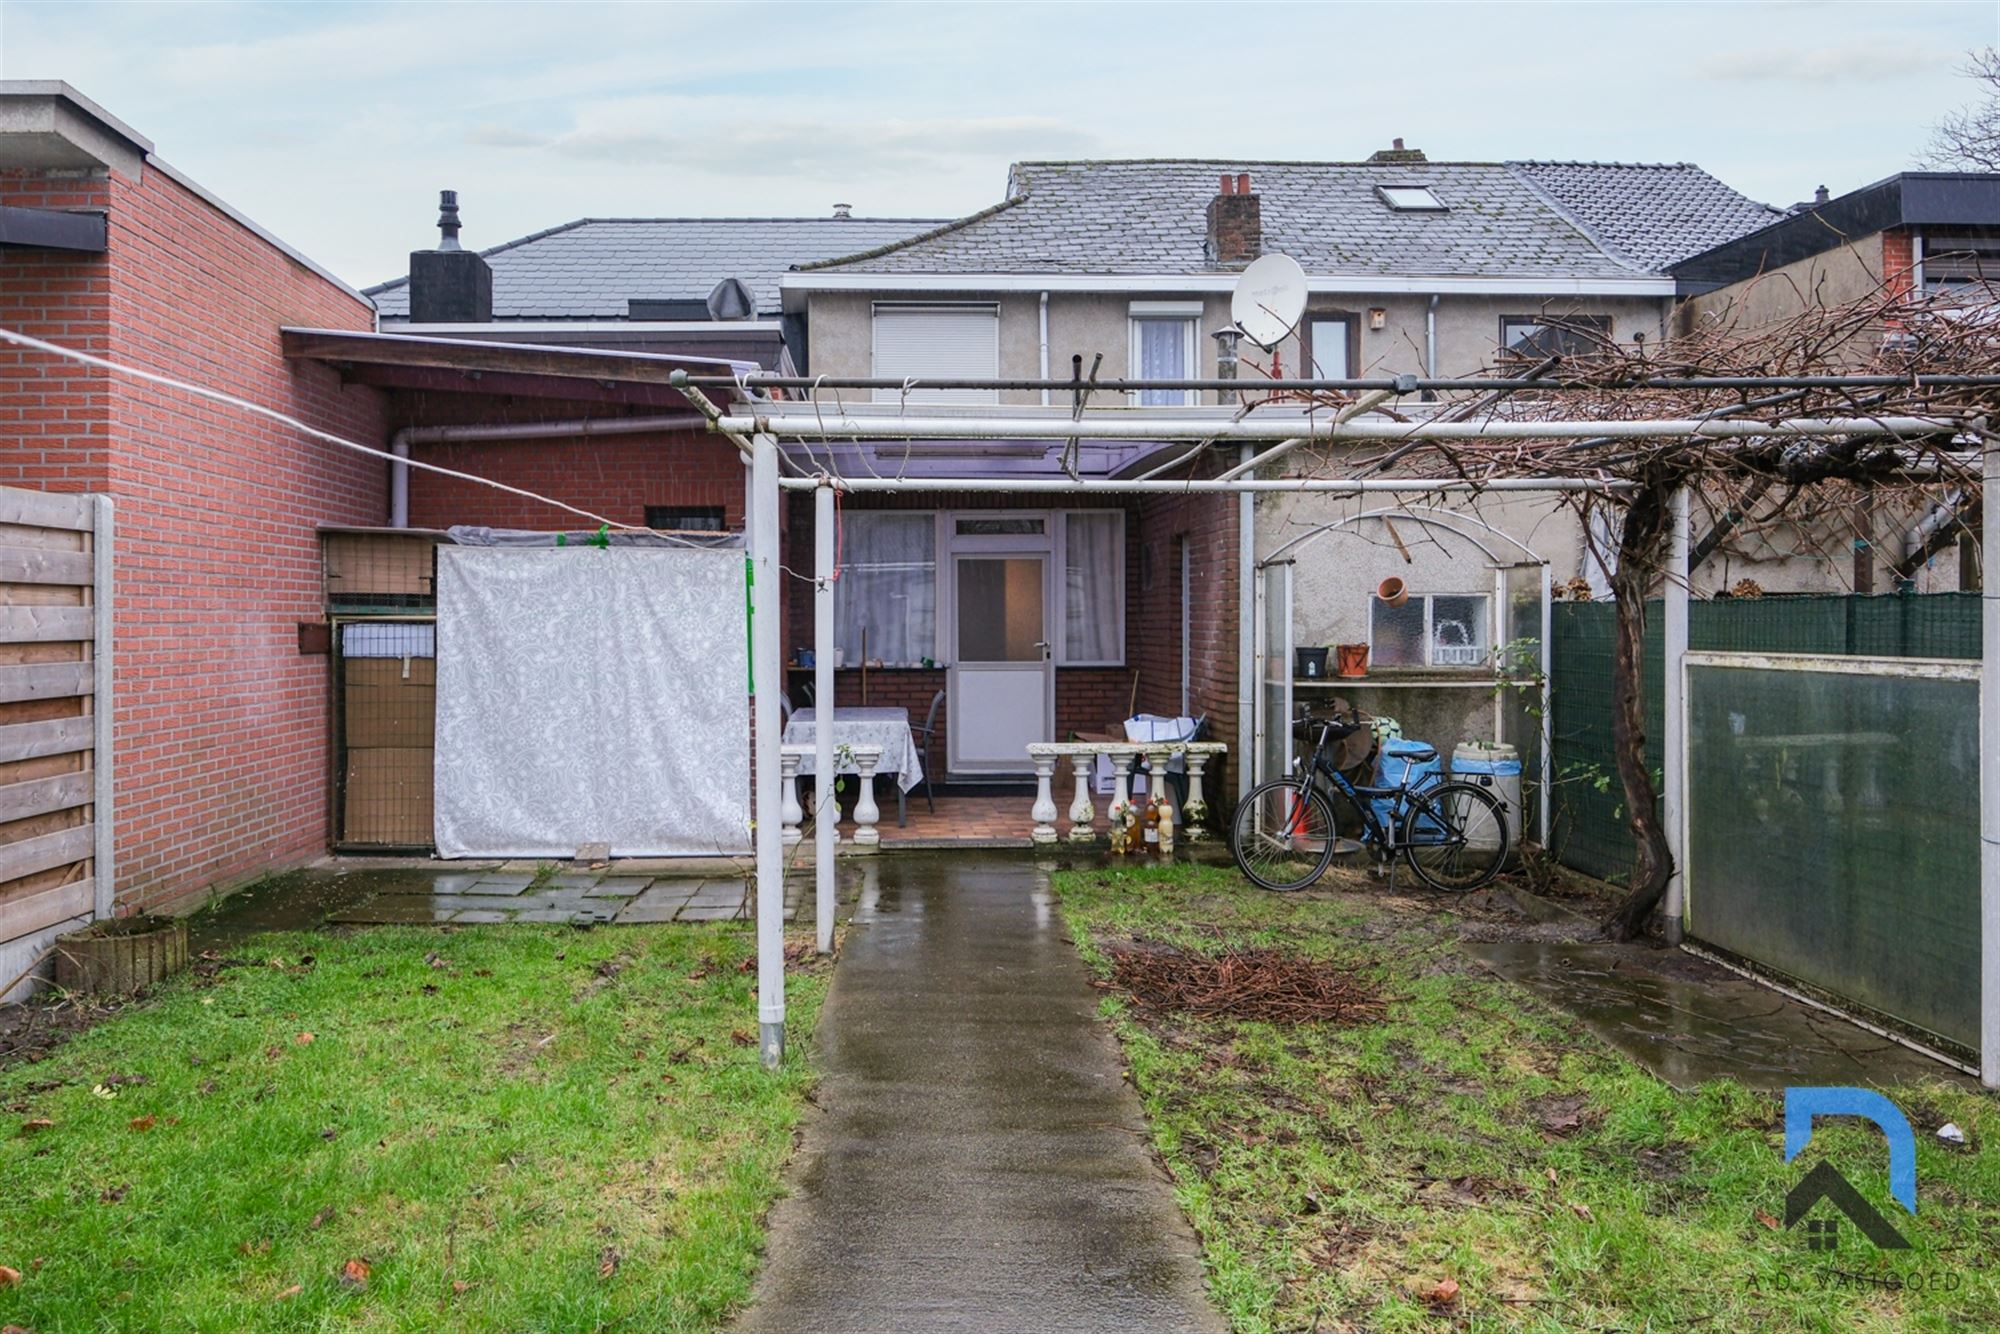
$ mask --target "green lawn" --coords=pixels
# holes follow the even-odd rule
[[[0,1320],[45,1334],[73,1330],[712,1328],[745,1300],[812,1072],[797,1054],[773,1077],[756,1061],[751,932],[740,927],[623,927],[591,931],[515,926],[259,936],[230,951],[237,965],[174,980],[149,1001],[67,1043],[46,1060],[0,1072],[0,1260],[23,1278],[0,1288]],[[790,969],[791,1051],[804,1053],[826,979]],[[364,1283],[342,1280],[350,1260],[367,1267]]]
[[[1064,872],[1056,881],[1070,929],[1094,971],[1108,973],[1105,949],[1135,937],[1213,951],[1221,943],[1281,947],[1354,970],[1389,998],[1383,1021],[1350,1028],[1319,1024],[1294,1027],[1143,1014],[1113,992],[1105,1003],[1181,1201],[1203,1240],[1212,1294],[1239,1329],[1875,1331],[2000,1329],[2000,1150],[2000,1116],[1992,1099],[1943,1082],[1891,1091],[1917,1130],[1920,1214],[1913,1220],[1887,1199],[1881,1136],[1843,1121],[1824,1122],[1797,1164],[1783,1164],[1780,1098],[1721,1080],[1677,1094],[1520,989],[1489,975],[1459,952],[1449,900],[1390,897],[1369,886],[1292,897],[1258,892],[1230,870],[1184,868]],[[1909,1252],[1876,1251],[1849,1228],[1833,1255],[1809,1253],[1800,1233],[1780,1230],[1784,1193],[1822,1157],[1836,1163],[1913,1243]],[[1972,1146],[1954,1152],[1931,1137],[1945,1119],[1966,1129]],[[1438,1283],[1458,1284],[1455,1300],[1435,1300]]]

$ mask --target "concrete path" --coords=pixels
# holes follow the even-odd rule
[[[1122,1081],[1117,1047],[1095,1014],[1098,999],[1062,929],[1043,875],[1031,866],[960,857],[884,857],[868,876],[819,1025],[825,1077],[792,1179],[793,1194],[774,1211],[766,1266],[743,1330],[1220,1330],[1224,1324],[1204,1298],[1197,1244],[1150,1152],[1137,1099]]]

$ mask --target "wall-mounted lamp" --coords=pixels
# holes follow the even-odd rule
[[[1217,378],[1234,380],[1238,375],[1238,350],[1242,334],[1241,330],[1233,325],[1214,331],[1212,335],[1217,344]],[[1235,401],[1235,390],[1218,391],[1218,402],[1226,403]]]
[[[1387,312],[1385,308],[1379,307],[1372,307],[1367,310],[1368,325],[1369,329],[1375,331],[1383,330],[1386,326],[1386,320]]]

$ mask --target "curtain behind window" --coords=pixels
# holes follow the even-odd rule
[[[835,589],[836,640],[846,665],[857,665],[862,659],[866,632],[866,656],[889,665],[918,665],[923,658],[936,658],[936,581],[934,516],[930,513],[859,513],[845,512],[841,537],[842,557]]]
[[[1137,323],[1140,379],[1177,379],[1192,378],[1192,371],[1188,364],[1187,349],[1189,321],[1181,319],[1139,319]],[[1176,389],[1140,390],[1141,406],[1179,406],[1189,401],[1187,391]]]
[[[1071,513],[1066,517],[1065,560],[1064,660],[1068,663],[1117,663],[1122,660],[1121,603],[1123,572],[1124,514],[1114,513]]]

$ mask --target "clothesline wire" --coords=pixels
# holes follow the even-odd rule
[[[605,529],[653,534],[672,544],[693,549],[713,549],[708,544],[689,540],[643,525],[623,523],[546,495],[485,477],[402,456],[317,428],[289,414],[228,392],[126,364],[33,337],[10,328],[0,327],[0,341],[53,355],[220,404],[284,425],[310,438],[411,468],[484,486],[536,502],[585,518]]]

